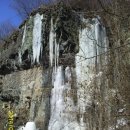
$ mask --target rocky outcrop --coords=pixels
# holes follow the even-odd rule
[[[3,130],[7,128],[6,112],[10,109],[13,109],[14,113],[14,127],[17,129],[24,126],[26,122],[36,122],[36,127],[40,130],[102,130],[100,129],[109,130],[128,130],[130,121],[129,114],[129,95],[129,85],[130,77],[129,75],[130,63],[127,59],[129,56],[129,44],[123,44],[119,41],[118,43],[109,43],[106,29],[102,22],[102,18],[98,16],[94,17],[84,17],[84,15],[79,14],[64,5],[52,7],[45,9],[39,9],[33,12],[30,16],[20,27],[19,32],[15,38],[10,41],[10,44],[5,44],[2,48],[0,55],[0,103],[1,107],[0,110],[5,113],[0,113],[0,117],[4,116],[3,122],[0,126]]]
[[[58,43],[59,45],[60,43],[60,54],[72,53],[72,54],[78,51],[78,28],[81,26],[80,21],[81,23],[79,16],[78,16],[68,8],[64,6],[57,6],[55,7],[46,9],[42,9],[42,8],[37,11],[34,11],[30,17],[21,25],[19,30],[17,33],[16,37],[12,36],[8,42],[4,44],[1,48],[0,57],[0,74],[3,75],[8,74],[15,71],[18,71],[31,68],[35,63],[35,57],[37,52],[37,59],[38,61],[40,57],[40,64],[45,66],[49,66],[49,62],[47,62],[49,54],[49,46],[48,41],[49,43],[49,37],[51,22],[51,17],[53,17],[53,21],[55,25],[54,29],[57,34],[56,38]],[[35,40],[35,39],[42,37],[38,40],[40,41]],[[41,22],[41,27],[39,24],[40,20]],[[38,30],[42,30],[39,33]],[[47,61],[44,63],[45,59]],[[34,43],[39,42],[36,44]]]
[[[49,119],[50,99],[49,100],[51,87],[50,83],[51,81],[50,80],[51,74],[50,76],[49,70],[43,71],[44,70],[40,67],[36,68],[34,68],[27,70],[17,72],[4,76],[2,80],[3,82],[3,88],[0,96],[4,106],[4,103],[7,103],[7,107],[12,107],[14,111],[16,116],[15,123],[16,128],[24,124],[29,120],[35,120],[39,128],[45,127],[45,125],[46,123],[46,126]],[[2,112],[2,107],[1,110]],[[45,123],[44,125],[43,122]]]

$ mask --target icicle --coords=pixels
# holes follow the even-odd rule
[[[22,61],[22,57],[21,50],[19,50],[18,53],[18,61],[21,65]]]
[[[56,33],[54,32],[54,28],[53,19],[51,19],[51,27],[49,39],[49,48],[50,62],[51,66],[53,66],[53,59],[54,61],[54,68],[56,72],[57,65],[58,67],[59,55],[59,45],[56,40]]]
[[[22,41],[22,46],[24,44],[26,35],[26,25],[25,23],[24,29]]]
[[[55,70],[56,72],[56,66],[57,54],[57,47],[56,38],[54,42],[55,44],[54,43],[55,48],[55,52],[54,56],[55,58],[54,57],[55,63],[54,61]]]
[[[94,19],[95,23],[95,39],[97,46],[96,45],[97,51],[97,55],[99,55],[107,51],[107,41],[106,30],[104,26],[103,27],[99,21],[100,21],[100,16],[97,20],[97,18]],[[97,58],[97,63],[101,62],[100,61],[100,57]]]
[[[53,19],[51,19],[51,28],[49,38],[49,49],[50,63],[52,67],[53,63],[53,53],[54,49],[53,51],[54,47],[54,35],[55,37],[53,26]]]
[[[35,62],[39,63],[39,62],[40,55],[42,51],[42,42],[41,44],[42,36],[42,24],[43,14],[42,16],[38,13],[37,13],[34,18],[34,22],[33,35],[33,62],[37,61]]]
[[[20,49],[19,47],[18,56],[18,61],[21,65],[22,61],[22,46],[24,45],[26,34],[26,25],[25,23],[24,30],[22,40],[22,44]]]
[[[59,44],[56,43],[56,38],[55,40],[55,45],[54,43],[55,47],[55,51],[54,53],[55,61],[54,63],[55,67],[55,72],[58,65],[59,55]]]
[[[95,26],[95,39],[97,42],[98,45],[99,43],[99,35],[100,37],[99,32],[99,28],[100,24],[98,23],[96,23]]]
[[[57,66],[59,63],[59,43],[57,46]]]

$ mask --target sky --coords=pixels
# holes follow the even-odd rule
[[[9,22],[14,23],[12,24],[18,27],[22,21],[20,17],[18,15],[15,10],[12,9],[11,4],[12,0],[0,0],[0,24],[1,24],[5,22]]]

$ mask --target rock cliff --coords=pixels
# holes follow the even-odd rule
[[[113,43],[110,41],[110,37],[107,26],[103,23],[103,19],[97,15],[86,16],[82,13],[78,13],[63,5],[52,7],[46,9],[40,8],[32,13],[28,19],[19,27],[19,31],[12,35],[9,41],[1,47],[0,56],[0,117],[2,122],[0,122],[0,129],[3,130],[7,129],[8,125],[8,117],[7,112],[12,109],[14,113],[14,127],[16,130],[21,129],[29,121],[35,122],[37,129],[42,130],[129,130],[130,126],[130,103],[129,105],[130,98],[129,93],[130,95],[130,60],[129,62],[130,54],[129,39],[124,43],[119,42]],[[28,130],[34,128],[27,126]]]

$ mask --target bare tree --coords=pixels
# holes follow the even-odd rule
[[[5,23],[0,24],[0,42],[5,41],[6,41],[6,40],[16,29],[16,28],[12,23],[8,22],[3,22]]]
[[[99,0],[101,1],[100,2],[97,0],[75,0],[77,1],[73,0],[13,0],[12,5],[11,5],[14,10],[19,14],[22,19],[24,19],[28,17],[33,10],[39,8],[41,6],[46,5],[44,6],[48,5],[52,5],[56,4],[60,2],[62,2],[66,5],[71,7],[72,8],[81,8],[83,10],[96,10],[100,8],[101,8],[101,7],[100,3],[101,2],[103,6],[105,6],[109,3],[110,3],[111,0]]]
[[[27,18],[34,8],[35,9],[36,9],[42,5],[46,4],[48,2],[45,0],[13,0],[12,5],[11,5],[14,10],[16,10],[16,11],[20,16],[23,20],[24,19]]]

